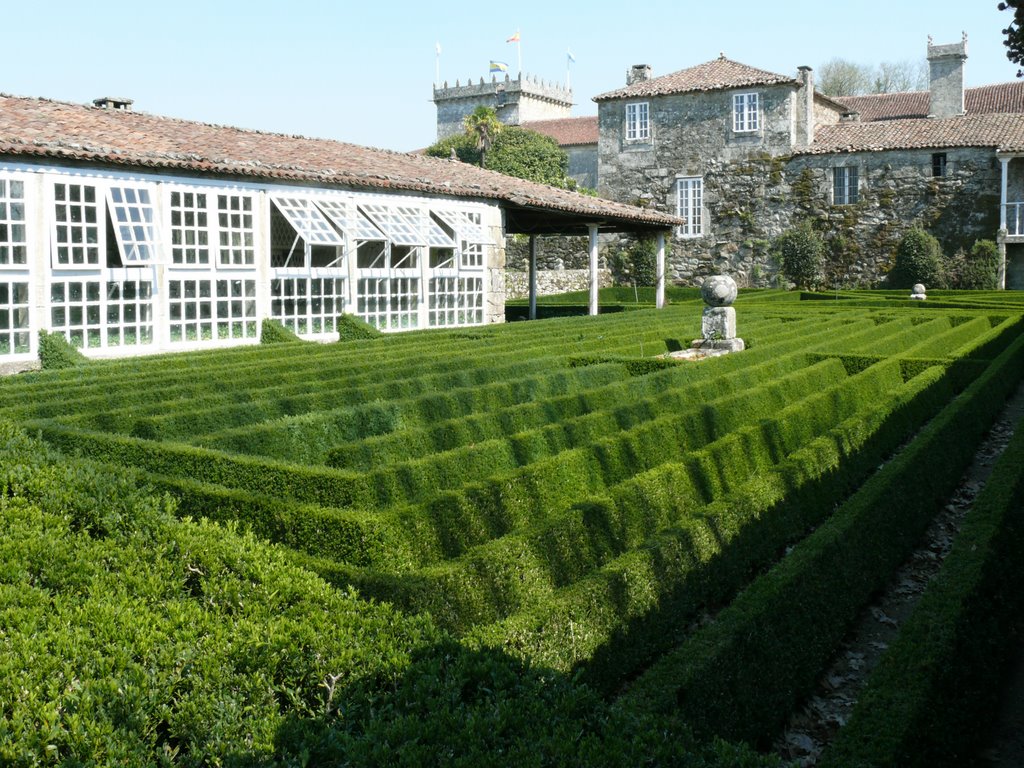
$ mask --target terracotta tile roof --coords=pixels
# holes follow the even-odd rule
[[[667,228],[682,223],[677,217],[518,179],[459,162],[369,148],[337,141],[252,131],[126,111],[0,94],[0,157],[92,162],[141,169],[173,170],[188,173],[287,181],[370,190],[394,190],[492,200],[524,210],[561,212],[615,223]]]
[[[991,147],[997,150],[1012,152],[1024,151],[1024,114],[1001,113],[984,115],[971,115],[942,119],[919,118],[886,120],[871,122],[848,122],[818,127],[813,145],[806,150],[797,150],[794,154],[818,154],[924,148]]]
[[[929,93],[925,91],[911,92],[845,97],[837,97],[837,101],[860,113],[863,122],[928,116]],[[966,114],[1024,113],[1024,81],[1014,81],[1005,83],[964,89],[964,105]]]
[[[527,122],[521,123],[522,127],[552,137],[562,146],[574,146],[590,144],[596,144],[598,140],[598,120],[596,116],[579,117]]]
[[[793,77],[778,74],[759,69],[722,57],[660,77],[633,83],[629,86],[593,97],[597,102],[621,98],[629,98],[726,89],[750,86],[789,83],[797,82]]]

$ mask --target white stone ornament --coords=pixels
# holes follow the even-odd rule
[[[737,297],[738,290],[735,282],[729,275],[715,275],[705,279],[701,288],[701,294],[704,301],[709,307],[725,307],[731,305]]]
[[[926,289],[924,285],[920,283],[916,283],[912,288],[910,299],[915,300],[926,300]]]

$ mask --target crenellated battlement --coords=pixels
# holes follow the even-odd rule
[[[437,107],[437,135],[439,139],[463,131],[463,119],[481,105],[494,108],[500,121],[509,125],[517,125],[523,122],[564,118],[571,116],[572,90],[559,83],[549,82],[525,73],[514,79],[506,75],[500,79],[493,76],[489,81],[481,77],[476,83],[471,78],[463,84],[459,79],[451,87],[446,80],[440,87],[433,87],[433,100]]]

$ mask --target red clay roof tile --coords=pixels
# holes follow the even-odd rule
[[[366,189],[406,191],[493,200],[524,208],[558,211],[615,223],[669,228],[682,222],[675,216],[526,181],[459,162],[375,149],[336,141],[253,131],[126,111],[0,94],[0,156],[108,163],[135,168],[167,169],[181,172],[292,181]]]
[[[761,85],[796,83],[795,78],[762,70],[729,59],[723,56],[716,59],[663,76],[641,81],[620,89],[601,94],[593,98],[598,102],[621,98],[631,98],[725,89]]]

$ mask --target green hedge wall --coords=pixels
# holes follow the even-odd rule
[[[1024,337],[1018,337],[980,378],[923,429],[920,435],[880,471],[827,522],[801,543],[770,572],[756,581],[716,617],[715,622],[660,659],[631,689],[622,705],[655,711],[678,709],[697,729],[734,739],[755,740],[767,737],[781,724],[797,699],[811,689],[820,670],[860,608],[906,554],[973,455],[975,444],[1024,372]]]

